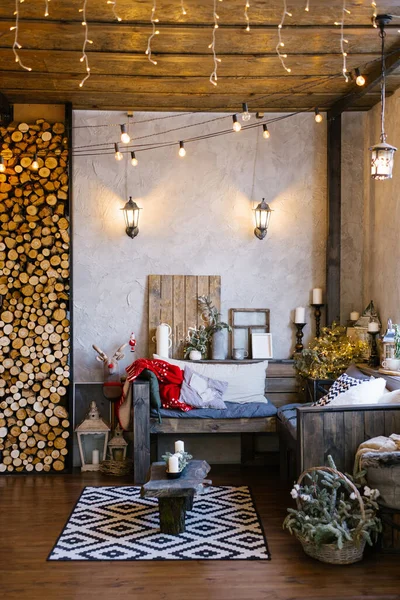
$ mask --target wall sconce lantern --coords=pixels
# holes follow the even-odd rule
[[[139,211],[142,210],[132,199],[132,197],[129,197],[129,200],[122,209],[124,212],[125,221],[126,225],[126,232],[129,237],[133,238],[137,236],[139,232],[138,224],[139,220]]]
[[[378,15],[375,20],[380,29],[381,47],[381,129],[380,142],[370,148],[371,154],[371,175],[373,179],[382,180],[391,179],[394,162],[394,155],[397,148],[391,145],[386,142],[385,123],[385,109],[386,87],[386,72],[385,57],[384,42],[386,34],[385,31],[385,26],[391,23],[392,15]]]
[[[255,214],[255,218],[256,228],[254,229],[254,233],[257,238],[261,240],[265,238],[267,234],[268,229],[272,211],[267,203],[263,197],[261,204],[260,202],[254,210]]]

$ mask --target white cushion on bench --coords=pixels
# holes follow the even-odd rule
[[[157,355],[153,355],[154,359],[161,360],[177,366],[184,370],[185,366],[189,366],[195,372],[206,377],[228,382],[228,387],[223,396],[224,401],[240,403],[255,402],[269,402],[265,397],[265,388],[266,370],[268,366],[268,361],[250,364],[223,364],[194,362],[190,362],[161,357]]]

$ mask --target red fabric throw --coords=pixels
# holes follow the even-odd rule
[[[170,408],[179,409],[186,412],[192,409],[192,407],[179,400],[181,387],[183,380],[183,371],[177,366],[161,360],[156,360],[138,359],[126,368],[127,376],[128,381],[134,381],[144,369],[148,369],[154,373],[159,381],[160,395],[163,408]]]

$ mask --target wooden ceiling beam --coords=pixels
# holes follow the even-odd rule
[[[363,97],[374,89],[380,82],[382,77],[381,70],[381,64],[379,60],[370,70],[363,75],[366,77],[366,84],[362,87],[355,86],[351,92],[336,102],[330,109],[328,113],[328,119],[332,120],[342,113],[347,110],[360,101]],[[400,67],[400,47],[396,51],[392,51],[386,58],[386,72],[387,78],[393,72]],[[380,98],[379,97],[377,101],[378,103]]]

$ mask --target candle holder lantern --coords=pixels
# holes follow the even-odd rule
[[[96,403],[92,401],[87,415],[80,425],[76,427],[75,431],[77,435],[78,444],[81,461],[81,471],[96,471],[100,469],[100,464],[93,462],[93,450],[98,450],[99,462],[104,461],[106,457],[107,446],[110,428],[100,416]]]
[[[304,335],[303,330],[306,325],[306,323],[294,323],[297,329],[296,334],[297,343],[296,343],[295,347],[295,351],[294,356],[298,353],[303,352],[302,351],[304,347],[302,341]]]
[[[321,334],[320,328],[321,318],[321,314],[322,314],[321,310],[324,306],[324,304],[311,304],[311,305],[314,309],[314,313],[316,324],[316,337],[319,338]]]
[[[371,349],[369,358],[368,363],[369,366],[375,368],[379,367],[380,363],[380,361],[377,342],[377,336],[379,335],[379,331],[375,332],[368,331],[368,333],[371,337],[371,342],[370,347]]]
[[[109,455],[111,460],[118,461],[123,461],[126,459],[127,449],[128,444],[124,438],[122,429],[119,424],[118,424],[111,439],[108,444]]]

